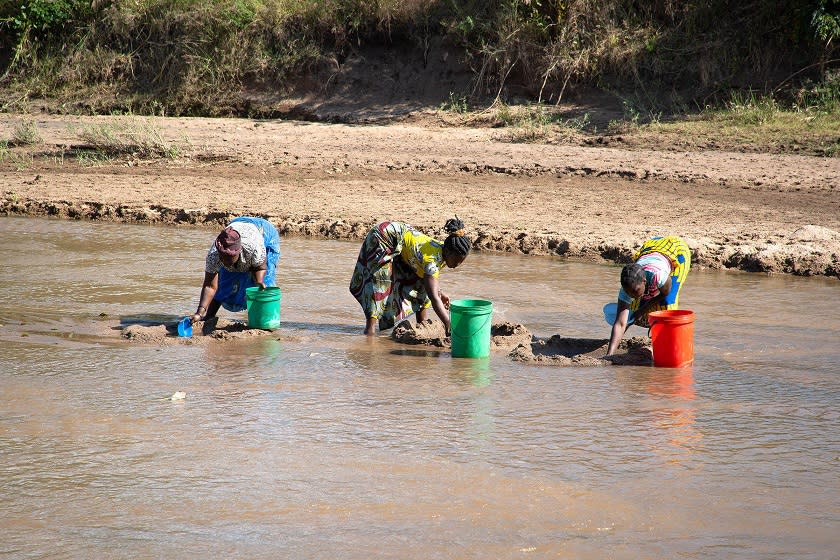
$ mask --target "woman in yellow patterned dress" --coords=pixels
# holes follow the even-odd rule
[[[391,328],[398,322],[416,313],[418,323],[428,318],[428,308],[432,307],[449,332],[450,325],[448,310],[449,298],[440,291],[438,280],[439,272],[443,267],[456,268],[464,261],[471,248],[471,240],[464,235],[464,223],[456,217],[447,221],[445,227],[448,236],[441,242],[421,233],[406,223],[385,221],[372,228],[363,242],[350,284],[350,291],[360,304],[364,312],[366,320],[365,335],[375,335],[377,324],[380,330]]]
[[[677,236],[654,237],[644,242],[634,257],[634,263],[626,265],[621,272],[621,288],[618,295],[617,309],[606,356],[612,355],[616,351],[626,329],[633,323],[645,327],[649,326],[647,315],[652,311],[674,309],[679,309],[679,292],[690,270],[691,258],[690,250],[684,240]]]

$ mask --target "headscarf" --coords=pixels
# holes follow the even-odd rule
[[[216,237],[215,246],[220,255],[226,255],[232,257],[238,256],[241,250],[241,240],[240,235],[236,230],[231,227],[227,227]]]

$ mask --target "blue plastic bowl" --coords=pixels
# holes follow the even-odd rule
[[[178,323],[177,328],[178,335],[181,337],[191,337],[193,332],[191,321],[189,317],[185,317]]]
[[[604,318],[606,322],[610,325],[614,325],[618,305],[615,302],[606,304],[603,308]],[[634,324],[635,320],[633,316],[633,312],[631,311],[627,321],[628,326]]]

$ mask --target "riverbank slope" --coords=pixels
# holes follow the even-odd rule
[[[446,218],[459,214],[480,249],[625,263],[642,240],[652,235],[679,234],[689,241],[697,266],[810,275],[840,276],[840,162],[837,158],[697,149],[682,151],[674,146],[640,147],[631,143],[515,143],[499,129],[450,125],[431,115],[388,124],[358,125],[266,120],[184,118],[92,117],[40,115],[34,117],[39,142],[6,148],[0,161],[0,213],[11,215],[47,215],[77,219],[176,224],[216,228],[234,215],[253,214],[269,217],[284,235],[309,235],[340,239],[360,239],[377,220],[405,220],[420,229],[439,234]],[[94,131],[121,131],[128,120],[153,130],[166,157],[149,157],[133,150],[90,144]],[[0,138],[10,138],[17,120],[9,118],[0,123]]]

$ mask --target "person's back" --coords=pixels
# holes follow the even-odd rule
[[[442,250],[442,243],[406,225],[403,235],[403,242],[400,256],[415,272],[421,279],[427,275],[437,276],[443,263]]]

